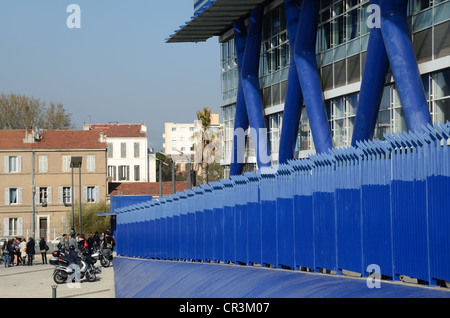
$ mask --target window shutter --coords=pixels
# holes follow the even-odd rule
[[[52,189],[53,188],[49,187],[47,189],[47,202],[48,204],[52,204]]]
[[[17,156],[17,172],[20,173],[22,172],[22,158],[21,156]]]
[[[6,206],[10,205],[10,190],[9,188],[5,188],[5,204]]]
[[[18,236],[22,236],[23,234],[23,218],[21,217],[18,218],[17,234]]]
[[[35,204],[39,204],[40,202],[40,187],[36,187],[35,198]]]
[[[4,159],[4,171],[5,173],[9,173],[9,156],[5,156]]]
[[[59,204],[63,204],[63,187],[59,187],[58,190],[58,202]]]
[[[9,236],[9,218],[4,218],[4,236]]]
[[[99,188],[97,185],[95,188],[95,200],[94,200],[97,204],[100,200],[98,199],[100,199],[99,196]]]
[[[87,186],[85,186],[83,187],[84,197],[84,201],[82,201],[86,203],[87,201]]]
[[[17,188],[17,204],[21,205],[22,203],[22,188]]]

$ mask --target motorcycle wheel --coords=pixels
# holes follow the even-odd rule
[[[90,271],[86,272],[86,279],[90,282],[94,282],[96,279],[96,275],[94,271]]]
[[[56,284],[63,284],[65,283],[67,279],[66,275],[63,274],[59,271],[55,271],[54,276],[53,274],[53,279]]]
[[[111,266],[110,265],[110,260],[105,257],[102,257],[100,261],[101,265],[106,268],[107,267]]]

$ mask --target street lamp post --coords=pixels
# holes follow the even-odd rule
[[[79,169],[79,232],[81,235],[81,175],[82,157],[71,157],[71,162],[70,162],[72,174],[72,180],[71,195],[72,215],[72,228],[74,228],[74,205],[75,201],[74,194],[74,187],[73,172],[73,168],[76,167]]]
[[[162,197],[162,165],[169,166],[169,165],[162,160],[156,157],[156,160],[158,160],[160,164],[159,167],[159,197]]]

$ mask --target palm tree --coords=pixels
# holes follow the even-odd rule
[[[211,108],[207,107],[204,107],[202,111],[197,111],[197,117],[200,122],[201,120],[202,132],[201,130],[202,144],[202,183],[207,185],[208,181],[208,162],[203,157],[203,153],[206,146],[208,145],[209,141],[204,136],[205,133],[209,127],[211,123]]]

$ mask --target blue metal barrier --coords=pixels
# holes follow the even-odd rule
[[[251,265],[258,264],[268,267],[335,271],[338,275],[347,270],[367,277],[375,264],[386,279],[397,280],[403,275],[418,279],[432,286],[441,281],[450,281],[450,210],[447,197],[450,192],[450,123],[434,127],[427,126],[420,132],[385,135],[383,141],[358,141],[356,147],[345,147],[314,155],[302,160],[292,160],[287,163],[204,185],[169,196],[117,209],[118,255],[147,258],[202,262],[218,262]]]

